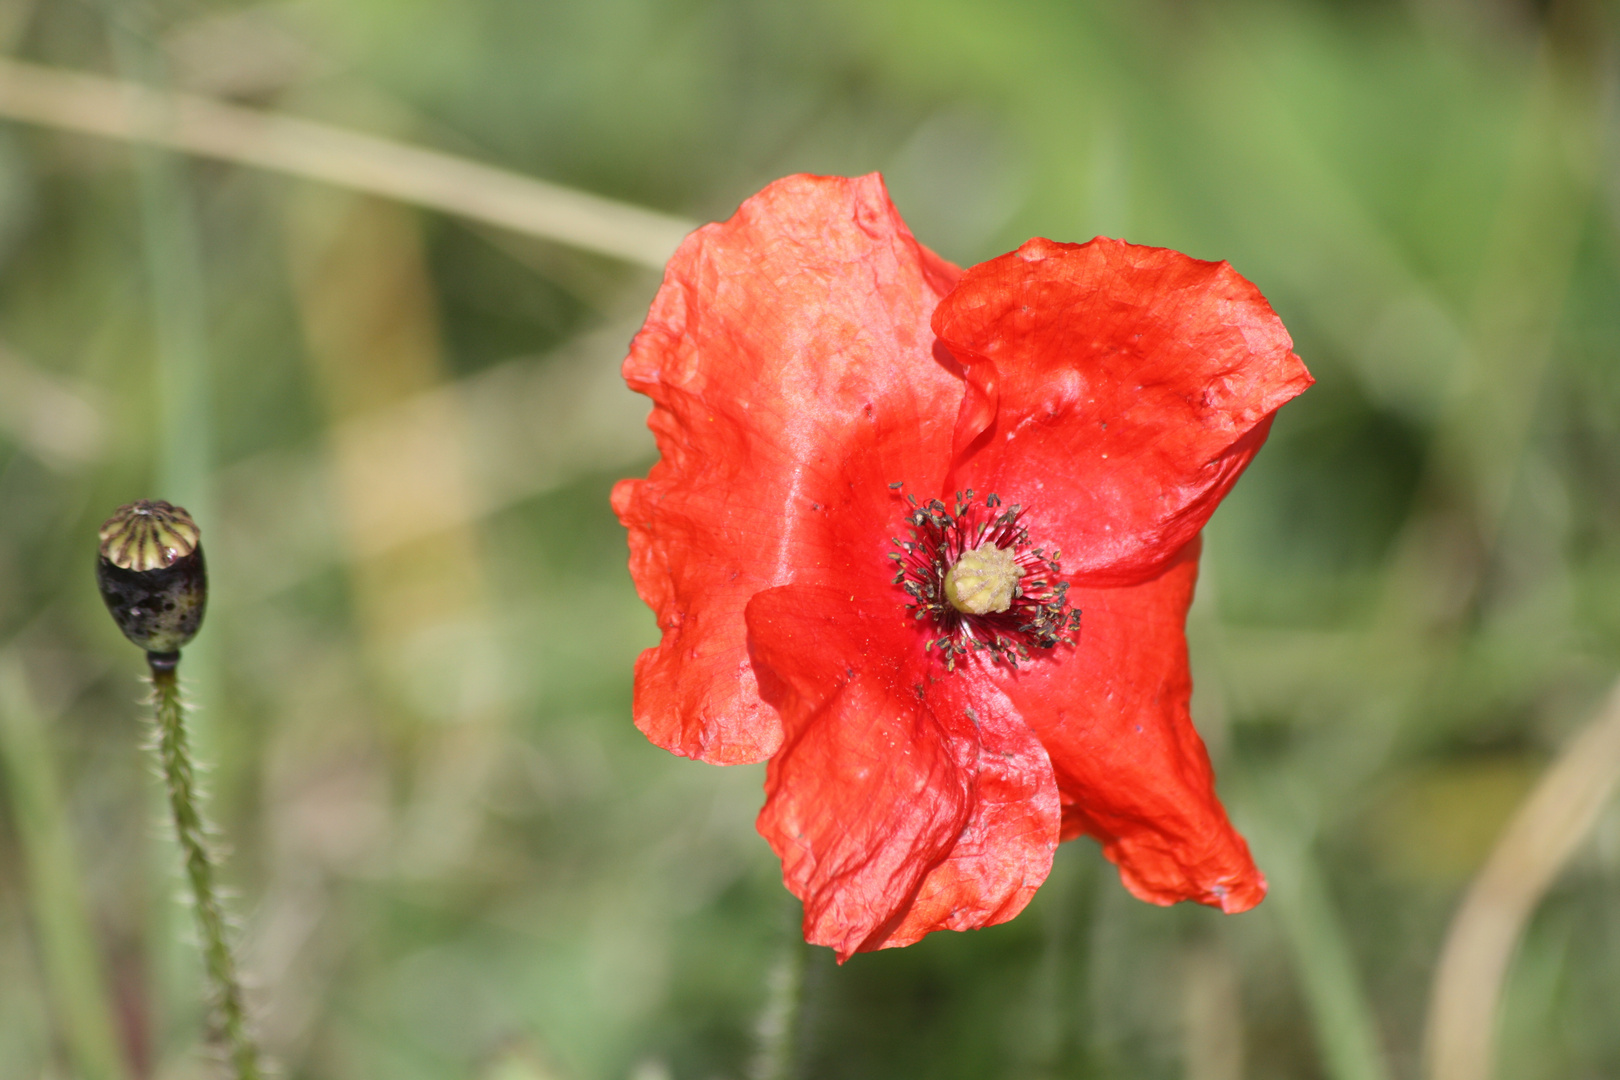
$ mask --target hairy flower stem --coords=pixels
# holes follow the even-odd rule
[[[798,923],[795,918],[783,951],[768,973],[765,1000],[756,1023],[756,1052],[748,1074],[750,1080],[794,1080],[800,1073],[799,1065],[803,1056],[802,1033],[808,947],[799,937]]]
[[[225,920],[214,884],[214,866],[209,848],[208,829],[202,815],[184,721],[184,708],[176,674],[178,653],[148,653],[154,696],[157,748],[194,907],[207,974],[212,989],[217,1019],[237,1080],[261,1080],[257,1048],[248,1032],[243,997],[235,961],[227,941]]]

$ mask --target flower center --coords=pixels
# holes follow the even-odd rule
[[[976,615],[1004,612],[1011,607],[1016,587],[1025,572],[1018,565],[1013,550],[986,543],[966,553],[946,573],[943,584],[946,598],[958,612]]]
[[[921,505],[909,495],[910,508],[905,518],[908,539],[892,541],[899,550],[889,555],[899,570],[894,580],[912,598],[906,610],[928,629],[927,649],[938,649],[949,672],[970,649],[987,652],[992,662],[1005,661],[1010,667],[1030,658],[1030,649],[1050,649],[1059,644],[1073,644],[1082,613],[1067,606],[1067,583],[1061,581],[1060,552],[1032,545],[1027,530],[1019,523],[1023,510],[1018,504],[1004,509],[999,497],[991,493],[979,504],[971,490],[957,494],[952,507],[936,499]]]

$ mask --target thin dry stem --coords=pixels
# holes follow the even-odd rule
[[[1435,977],[1425,1041],[1429,1077],[1433,1080],[1490,1080],[1494,1065],[1494,1037],[1499,1001],[1513,954],[1531,913],[1585,837],[1620,780],[1620,687],[1618,683],[1598,716],[1571,741],[1515,815],[1470,888],[1448,932]]]
[[[661,270],[682,238],[695,226],[691,222],[449,155],[303,119],[234,106],[198,96],[162,92],[131,83],[0,59],[0,116],[66,130],[164,146],[192,154],[246,164],[403,201]]]

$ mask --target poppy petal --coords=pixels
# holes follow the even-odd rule
[[[834,948],[841,962],[857,952],[908,944],[935,930],[972,928],[1002,922],[1020,912],[1049,872],[1059,830],[1058,794],[1045,751],[987,676],[970,666],[950,677],[929,663],[900,606],[853,608],[843,593],[823,586],[789,585],[761,592],[747,607],[750,642],[762,692],[782,715],[787,738],[769,766],[759,830],[782,858],[785,884],[804,901],[806,940]]]
[[[1251,908],[1265,896],[1266,883],[1215,794],[1209,757],[1189,717],[1190,685],[1184,627],[1197,573],[1198,544],[1193,544],[1159,577],[1140,585],[1117,588],[1073,588],[1067,595],[1083,613],[1077,644],[1062,655],[1021,668],[1005,685],[1007,695],[1047,748],[1062,795],[1064,839],[1086,833],[1101,841],[1106,856],[1118,865],[1123,883],[1135,896],[1161,905],[1192,899],[1233,913]]]
[[[1062,538],[1065,570],[1084,585],[1120,585],[1150,579],[1196,534],[1263,441],[1273,412],[1312,383],[1279,319],[1255,287],[1225,263],[1204,262],[1173,251],[1100,238],[1080,245],[1032,239],[1016,251],[973,267],[938,308],[932,325],[963,367],[969,386],[955,434],[956,487],[990,491],[1025,505],[1032,534]]]
[[[914,241],[875,175],[854,179],[795,176],[776,182],[743,204],[730,220],[696,230],[679,248],[622,370],[629,386],[654,400],[649,422],[662,456],[645,480],[626,480],[615,486],[612,505],[629,532],[631,577],[658,620],[663,640],[638,659],[635,676],[635,722],[652,741],[676,753],[721,764],[760,760],[772,754],[782,739],[779,719],[761,703],[748,655],[743,610],[750,596],[835,560],[850,560],[849,547],[830,543],[829,508],[853,502],[889,511],[867,488],[900,479],[942,477],[963,384],[934,357],[930,313],[961,272]],[[842,465],[853,456],[891,475],[854,479]],[[864,522],[858,531],[877,542],[886,522]]]

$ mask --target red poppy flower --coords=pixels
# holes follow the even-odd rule
[[[786,885],[804,901],[806,938],[839,954],[908,944],[935,930],[976,928],[1012,918],[1048,874],[1057,842],[1086,833],[1098,839],[1133,894],[1161,905],[1189,898],[1238,912],[1260,901],[1266,885],[1215,796],[1209,759],[1190,722],[1185,615],[1194,588],[1200,528],[1263,442],[1275,410],[1312,383],[1281,323],[1256,289],[1227,265],[1101,238],[1079,245],[1039,240],[963,272],[915,242],[875,175],[854,179],[789,176],[746,201],[731,220],[697,229],[677,251],[623,369],[629,386],[653,399],[650,424],[662,456],[646,479],[620,482],[612,503],[629,532],[632,577],[664,634],[636,663],[634,718],[651,741],[678,754],[722,764],[770,759],[759,829],[782,859]]]

